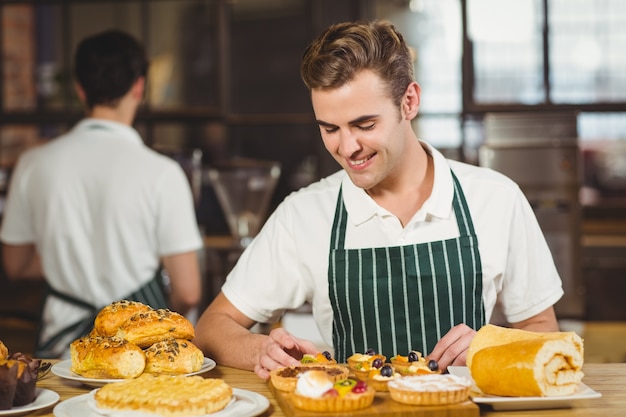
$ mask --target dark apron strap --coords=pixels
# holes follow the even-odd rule
[[[56,297],[68,303],[82,308],[90,312],[88,316],[62,329],[44,343],[38,342],[36,357],[45,358],[50,356],[49,350],[53,347],[63,338],[70,334],[74,334],[74,340],[85,336],[89,334],[93,328],[93,324],[96,317],[102,307],[96,307],[82,300],[59,291],[48,285],[47,293],[44,301],[48,297]],[[159,268],[152,279],[142,287],[122,299],[141,302],[155,309],[168,308],[167,298],[165,294],[161,272],[161,268]],[[41,323],[38,332],[40,336],[41,333]]]

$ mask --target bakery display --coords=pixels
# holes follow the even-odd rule
[[[375,395],[375,390],[367,385],[364,381],[359,381],[352,379],[333,380],[327,373],[322,370],[311,370],[302,374],[298,379],[296,388],[290,396],[290,399],[295,407],[309,411],[318,412],[348,412],[363,409],[369,407],[373,402]]]
[[[336,364],[328,364],[324,365],[320,364],[303,364],[300,366],[292,366],[276,368],[270,372],[270,379],[275,388],[282,391],[291,391],[295,390],[299,376],[304,373],[314,370],[325,372],[333,382],[347,378],[349,374],[349,370],[344,366]]]
[[[146,362],[144,372],[151,373],[182,374],[196,372],[201,368],[204,360],[204,356],[201,350],[189,340],[170,338],[156,343],[145,349]]]
[[[99,311],[94,321],[94,333],[101,336],[115,336],[119,328],[132,316],[136,314],[146,312],[153,309],[149,306],[139,302],[126,300],[119,300],[121,301],[116,301],[106,306]]]
[[[96,391],[94,396],[97,407],[108,410],[134,411],[157,414],[164,417],[177,417],[198,416],[213,413],[223,409],[228,405],[232,398],[232,389],[223,379],[205,378],[198,376],[168,375],[163,374],[159,375],[144,374],[137,378],[106,385]]]
[[[459,403],[468,400],[471,382],[466,378],[448,374],[431,374],[429,375],[422,375],[404,376],[396,378],[388,383],[389,394],[392,399],[403,404],[428,406],[437,405],[447,405]]]
[[[478,388],[485,394],[516,397],[538,396],[542,397],[571,395],[576,391],[584,375],[582,371],[583,361],[583,340],[573,332],[533,332],[490,325],[486,325],[477,332],[468,351],[468,368]]]
[[[88,378],[117,379],[134,378],[142,374],[146,365],[146,356],[141,348],[136,345],[118,337],[94,336],[90,336],[73,341],[70,346],[71,369],[74,373]]]
[[[397,354],[390,359],[391,363],[397,371],[404,375],[415,375],[424,374],[441,373],[437,361],[425,358],[421,353],[421,352],[413,350],[405,356]]]

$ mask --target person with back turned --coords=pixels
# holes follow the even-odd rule
[[[41,146],[25,152],[19,159],[12,177],[0,237],[3,243],[3,261],[6,275],[13,279],[45,277],[50,289],[43,306],[41,328],[36,355],[43,358],[68,356],[70,342],[90,332],[97,310],[114,301],[127,299],[144,302],[154,308],[169,308],[185,315],[194,310],[201,297],[201,282],[196,251],[203,245],[196,220],[190,186],[182,169],[176,162],[148,148],[132,125],[138,108],[143,99],[148,65],[143,46],[127,33],[111,30],[87,37],[78,46],[75,56],[76,91],[86,108],[86,117],[67,133]],[[164,282],[160,265],[166,270],[169,282]]]
[[[303,354],[317,352],[311,341],[296,338],[280,326],[265,336],[247,330],[256,322],[277,322],[284,312],[309,302],[320,334],[339,362],[345,362],[348,356],[372,349],[389,357],[417,350],[437,362],[443,371],[450,365],[465,365],[466,351],[477,329],[490,321],[497,302],[513,327],[541,331],[558,331],[553,305],[563,295],[562,284],[544,237],[531,208],[518,186],[505,176],[488,169],[448,160],[430,144],[417,138],[410,123],[418,114],[421,87],[414,81],[412,56],[402,35],[390,24],[384,22],[333,24],[308,46],[301,62],[301,74],[310,95],[315,116],[326,149],[342,167],[340,171],[288,196],[276,209],[230,273],[220,293],[198,319],[195,343],[220,364],[255,370],[260,377],[268,379],[270,369],[296,364]]]

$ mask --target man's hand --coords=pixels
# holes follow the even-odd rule
[[[433,359],[437,361],[440,369],[444,371],[451,365],[461,366],[466,364],[467,351],[476,331],[464,324],[458,324],[439,340],[432,352],[428,355],[428,359]]]
[[[262,344],[257,363],[254,368],[255,373],[261,378],[266,379],[270,378],[270,371],[276,368],[286,366],[298,365],[300,360],[305,353],[316,354],[318,350],[312,342],[302,339],[297,338],[282,328],[278,328],[271,331],[269,335]]]

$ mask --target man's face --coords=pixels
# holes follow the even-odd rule
[[[406,141],[406,129],[411,123],[400,115],[400,107],[394,104],[382,80],[373,72],[366,70],[360,72],[352,81],[336,89],[323,90],[313,89],[311,95],[313,108],[319,125],[322,139],[327,150],[346,171],[355,185],[366,190],[373,190],[377,187],[389,187],[398,171]]]

